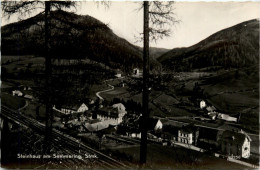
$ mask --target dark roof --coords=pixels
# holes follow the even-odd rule
[[[170,121],[164,122],[163,123],[164,126],[168,125],[178,128],[182,128],[184,124],[185,126],[187,123],[180,122],[176,121],[168,120]]]
[[[79,103],[81,104],[78,103],[76,104],[66,104],[68,105],[64,104],[59,106],[57,103],[57,108],[61,108],[70,109],[76,111],[80,108],[79,107],[84,103]]]
[[[89,120],[88,123],[93,124],[98,122],[102,122],[98,119],[92,119],[94,120]]]
[[[149,119],[145,122],[147,127],[148,131],[150,130],[154,130],[154,129],[156,125],[159,120],[160,119],[151,118],[147,118]],[[140,118],[139,122],[141,120]],[[142,124],[141,125],[142,127]]]
[[[210,140],[218,141],[216,140],[218,140],[218,136],[219,132],[217,129],[206,128],[202,127],[201,126],[199,134],[199,138]]]
[[[118,118],[118,114],[119,114],[117,110],[118,109],[115,109],[111,107],[104,107],[106,108],[102,108],[97,111],[97,114],[102,115],[107,117],[111,117]]]
[[[229,143],[243,145],[244,142],[246,138],[250,139],[248,140],[251,141],[251,139],[246,133],[242,131],[243,132],[238,132],[226,130],[226,131],[223,132],[222,137],[222,141],[228,142]]]
[[[192,133],[198,130],[198,128],[196,126],[192,125],[186,125],[188,126],[183,126],[181,129],[182,132],[187,133]]]

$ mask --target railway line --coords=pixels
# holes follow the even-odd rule
[[[83,143],[80,143],[78,140],[55,129],[52,130],[52,134],[53,142],[58,146],[63,147],[62,150],[63,154],[70,154],[81,155],[82,159],[72,159],[78,162],[77,163],[85,165],[85,166],[92,165],[96,168],[115,169],[125,169],[130,168],[130,167],[104,154],[88,146]],[[1,116],[21,125],[28,127],[41,134],[45,133],[45,125],[41,123],[36,120],[29,117],[21,114],[17,111],[11,109],[7,107],[2,105],[1,108]],[[96,158],[89,158],[85,159],[85,154],[90,155],[96,155]],[[80,149],[80,154],[79,152]]]

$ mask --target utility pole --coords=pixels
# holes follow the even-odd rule
[[[141,123],[140,128],[141,126],[141,139],[140,158],[140,165],[144,165],[146,163],[147,151],[147,121],[149,116],[148,109],[148,90],[149,70],[149,3],[148,1],[144,1],[143,3],[144,7],[144,24],[143,33],[144,37],[143,42],[144,42],[143,51],[143,101],[142,99],[143,105],[143,113],[141,119]]]
[[[47,153],[49,153],[51,145],[51,137],[52,125],[51,118],[52,120],[51,109],[51,94],[50,90],[51,82],[50,84],[51,76],[51,60],[49,50],[50,52],[50,46],[49,42],[50,30],[49,26],[50,14],[50,10],[51,2],[47,1],[45,1],[45,43],[45,73],[46,89],[45,93],[46,115],[45,124],[46,122],[45,141],[45,146],[44,151]]]

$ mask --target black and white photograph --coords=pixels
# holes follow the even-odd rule
[[[189,1],[105,1],[69,0],[65,1],[53,0],[19,0],[15,1],[1,0],[1,37],[0,108],[1,151],[0,164],[2,169],[214,169],[259,169],[260,162],[259,141],[259,111],[260,1],[256,0],[224,1],[199,0]]]

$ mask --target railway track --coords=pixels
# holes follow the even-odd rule
[[[83,143],[79,143],[78,140],[55,129],[54,130],[53,128],[52,133],[53,142],[60,145],[64,147],[63,152],[63,154],[75,154],[79,155],[78,151],[80,149],[82,158],[85,158],[85,154],[90,155],[96,155],[97,158],[83,159],[77,159],[78,163],[85,165],[94,164],[95,167],[109,169],[125,169],[130,168],[130,167],[104,154],[88,146]],[[45,131],[45,125],[41,123],[36,120],[29,117],[21,114],[17,111],[11,109],[7,107],[2,105],[1,108],[1,116],[21,125],[25,126],[32,129],[37,132],[43,134]]]

